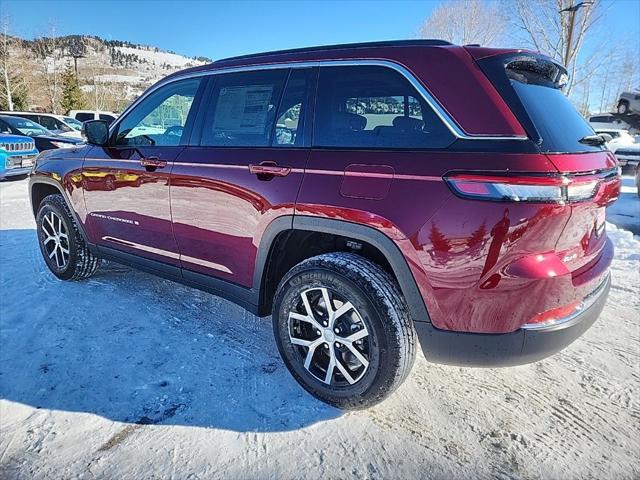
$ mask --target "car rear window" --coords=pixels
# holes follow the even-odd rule
[[[575,108],[561,89],[566,80],[566,70],[544,57],[519,55],[515,57],[511,56],[502,56],[490,57],[479,62],[482,69],[492,81],[527,131],[530,137],[537,141],[542,152],[576,152],[599,151],[606,147],[579,142],[585,137],[594,135],[594,130]]]
[[[94,115],[93,113],[89,113],[83,112],[85,113],[76,113],[76,119],[83,122],[85,121],[92,120],[94,119]]]

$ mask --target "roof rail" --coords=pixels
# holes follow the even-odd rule
[[[230,57],[217,60],[214,63],[262,57],[264,56],[288,54],[331,50],[360,48],[383,47],[408,46],[441,46],[454,45],[451,43],[443,40],[433,39],[418,39],[416,40],[400,40],[342,44],[306,47],[291,49],[271,51]]]

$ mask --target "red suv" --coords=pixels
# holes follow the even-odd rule
[[[539,360],[565,347],[591,326],[604,306],[610,285],[608,270],[614,250],[605,233],[605,207],[619,195],[620,179],[616,159],[560,91],[567,71],[551,59],[532,52],[456,46],[442,41],[419,40],[300,49],[237,57],[173,74],[151,87],[110,126],[98,120],[85,123],[88,146],[41,153],[29,183],[43,259],[57,277],[68,280],[90,277],[104,258],[126,264],[229,298],[259,316],[271,315],[276,342],[284,362],[301,385],[319,399],[342,408],[362,408],[380,401],[401,384],[410,370],[419,344],[427,360],[466,366],[514,365]]]

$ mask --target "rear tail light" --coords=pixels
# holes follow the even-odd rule
[[[446,181],[455,194],[462,197],[481,200],[523,202],[550,203],[563,203],[589,200],[595,197],[599,189],[599,185],[611,175],[600,175],[596,174],[588,175],[497,175],[477,173],[453,173],[445,176]]]

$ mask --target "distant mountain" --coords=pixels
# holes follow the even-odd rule
[[[152,84],[163,77],[178,70],[211,62],[207,57],[189,57],[151,46],[136,44],[120,40],[107,40],[96,36],[70,35],[56,38],[45,37],[33,40],[26,40],[12,36],[12,55],[19,61],[21,74],[29,86],[29,104],[33,107],[38,107],[51,110],[51,78],[54,72],[61,72],[68,68],[76,68],[79,83],[86,96],[90,108],[109,110],[119,110]]]

